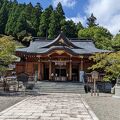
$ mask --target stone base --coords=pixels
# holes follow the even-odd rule
[[[120,98],[120,86],[115,86],[115,93],[114,97]]]
[[[116,96],[114,95],[111,97],[115,98],[119,98],[120,100],[120,96]]]

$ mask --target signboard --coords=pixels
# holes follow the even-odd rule
[[[98,79],[99,75],[100,74],[96,71],[92,71],[94,72],[91,72],[92,76],[92,79]]]
[[[60,62],[62,61],[58,62],[55,62],[55,65],[64,66],[66,65],[66,62]]]

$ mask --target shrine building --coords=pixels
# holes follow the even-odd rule
[[[97,49],[91,39],[69,39],[61,32],[56,39],[50,40],[43,39],[37,38],[33,38],[33,39],[30,44],[29,47],[18,49],[16,51],[16,55],[21,58],[20,62],[16,63],[16,72],[17,74],[24,73],[29,74],[27,75],[32,76],[36,75],[39,81],[40,80],[47,80],[52,81],[50,80],[59,81],[81,81],[80,78],[80,71],[84,71],[86,72],[88,71],[88,67],[92,66],[93,62],[92,60],[89,60],[89,57],[95,53],[100,53],[109,52],[106,50]]]

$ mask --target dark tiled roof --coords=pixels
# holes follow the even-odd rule
[[[26,48],[18,49],[16,51],[28,53],[31,53],[44,54],[48,53],[53,50],[53,51],[59,49],[57,50],[61,49],[65,50],[71,53],[72,54],[78,55],[79,54],[91,54],[96,53],[109,52],[111,51],[105,50],[97,49],[94,44],[92,40],[91,39],[85,40],[87,39],[72,39],[72,40],[67,38],[62,34],[64,33],[60,34],[55,40],[47,40],[43,39],[35,38],[34,39],[30,44],[30,46]],[[60,41],[61,40],[63,41]]]

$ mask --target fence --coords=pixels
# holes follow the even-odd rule
[[[89,83],[93,83],[95,81],[93,81],[91,73],[87,73],[88,84]],[[102,81],[104,76],[106,75],[101,73],[100,73],[97,81]]]

